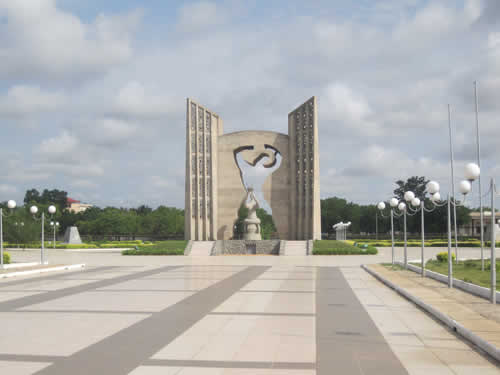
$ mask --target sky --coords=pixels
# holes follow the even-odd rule
[[[100,206],[168,205],[183,208],[184,196],[186,97],[190,97],[222,116],[225,132],[245,130],[269,130],[287,133],[287,114],[312,96],[317,96],[320,146],[321,198],[336,196],[361,204],[373,204],[391,197],[397,180],[420,174],[441,183],[443,196],[449,190],[450,178],[447,105],[451,106],[456,182],[462,178],[464,164],[476,160],[476,137],[473,81],[478,82],[482,180],[484,190],[492,176],[500,179],[500,2],[496,0],[275,0],[166,1],[162,0],[0,0],[0,201],[12,199],[22,202],[26,189],[64,189],[73,198]],[[478,205],[477,186],[473,187],[470,204]]]

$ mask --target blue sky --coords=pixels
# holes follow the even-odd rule
[[[440,181],[445,191],[449,183],[446,104],[452,104],[458,179],[464,164],[475,158],[474,135],[473,80],[479,81],[484,178],[500,175],[498,151],[500,74],[500,7],[495,0],[456,0],[272,1],[194,1],[0,0],[0,118],[1,144],[0,201],[13,198],[20,201],[28,188],[57,188],[67,190],[71,197],[102,206],[110,205],[135,206],[142,203],[183,207],[185,98],[190,96],[223,116],[226,131],[261,129],[287,132],[287,113],[313,95],[318,96],[320,140],[321,197],[338,196],[360,203],[373,203],[390,196],[396,180],[419,174]]]

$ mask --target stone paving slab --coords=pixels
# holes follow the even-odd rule
[[[394,284],[404,289],[425,303],[454,320],[465,328],[486,341],[500,349],[500,306],[491,304],[490,302],[484,299],[456,289],[451,289],[446,285],[432,279],[424,278],[412,271],[397,269],[393,269],[380,265],[366,266]]]

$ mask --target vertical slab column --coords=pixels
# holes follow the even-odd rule
[[[292,184],[290,195],[292,210],[290,217],[290,238],[298,240],[321,239],[321,221],[319,187],[319,155],[317,123],[317,111],[316,98],[314,96],[289,114],[290,160],[290,180]]]
[[[217,136],[219,132],[219,117],[214,113],[201,106],[188,98],[187,100],[186,151],[185,228],[185,238],[189,240],[214,240],[216,236],[215,232],[216,224],[216,213],[213,208],[216,203],[216,193],[217,189],[216,171]]]

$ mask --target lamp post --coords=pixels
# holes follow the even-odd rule
[[[496,186],[495,182],[493,178],[491,178],[489,191],[484,195],[490,194],[491,204],[491,222],[490,226],[491,234],[491,243],[490,266],[490,300],[492,304],[496,304],[496,245],[496,236],[497,228],[495,210],[495,197],[499,195],[496,190]],[[484,214],[488,214],[487,212]]]
[[[480,231],[481,253],[481,270],[484,271],[484,226],[484,220],[482,200],[481,177],[479,174],[478,179],[479,200],[480,210]],[[479,123],[479,119],[478,112],[479,114],[478,102],[477,87],[477,83],[475,80],[474,85],[475,104],[476,124],[476,147],[477,165],[480,169],[481,164],[480,153],[480,142]]]
[[[45,214],[43,211],[40,219],[36,219],[36,215],[38,212],[38,207],[33,205],[30,209],[31,214],[32,214],[34,219],[36,220],[41,220],[41,256],[40,261],[41,259],[41,265],[45,265],[44,256],[44,230],[45,218]],[[56,206],[52,205],[48,207],[48,213],[52,216],[56,211]]]
[[[465,179],[459,183],[459,190],[463,195],[463,203],[458,203],[455,199],[451,200],[449,194],[448,195],[445,203],[439,203],[441,198],[439,192],[440,188],[438,183],[434,181],[430,181],[426,186],[425,192],[429,192],[431,195],[431,201],[435,207],[431,209],[425,208],[424,202],[421,202],[421,211],[422,217],[421,221],[422,225],[422,249],[421,253],[422,271],[422,276],[425,276],[424,243],[424,212],[433,212],[437,207],[441,207],[447,204],[448,254],[448,285],[451,289],[453,286],[453,272],[451,246],[451,205],[453,205],[454,210],[456,213],[456,208],[464,205],[466,196],[471,190],[472,186],[472,182],[480,176],[480,167],[473,163],[468,163],[465,167]],[[455,253],[458,263],[458,254],[456,249]],[[455,238],[455,247],[458,248],[457,242]],[[455,236],[456,234],[456,225],[455,227]],[[455,223],[456,221],[456,214],[455,216]]]
[[[4,216],[8,217],[3,212],[3,208],[0,208],[0,268],[4,268],[4,256],[3,235],[3,218]],[[17,204],[14,200],[9,200],[7,204],[8,207],[11,212],[15,208]]]
[[[20,228],[23,227],[24,227],[24,222],[15,222],[14,225],[16,226],[17,236],[17,246],[19,249],[20,245],[20,240],[19,242],[20,236]]]
[[[53,228],[53,249],[57,248],[56,247],[56,228],[59,227],[59,222],[55,222],[51,221],[50,224]]]
[[[389,202],[389,203],[391,207],[390,211],[391,227],[391,235],[392,261],[392,265],[394,265],[395,258],[394,247],[394,225],[393,220],[395,214],[397,218],[401,216],[401,214],[399,215],[394,213],[394,208],[398,206],[398,200],[395,198],[391,198]],[[380,212],[382,217],[385,217],[383,213],[384,208],[385,210],[386,204],[383,202],[379,202],[377,206]]]

